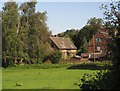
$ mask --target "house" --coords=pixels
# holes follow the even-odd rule
[[[95,58],[101,57],[105,55],[106,55],[107,49],[107,47],[108,41],[110,37],[107,30],[104,28],[102,28],[94,35],[93,36],[89,42],[88,45],[88,49],[89,57],[92,57],[93,59],[93,55]]]
[[[72,57],[76,54],[77,50],[77,48],[72,42],[69,38],[57,37],[50,37],[50,44],[53,50],[59,50],[62,54],[62,58],[67,59],[68,57]]]

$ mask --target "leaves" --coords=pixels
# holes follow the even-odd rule
[[[3,50],[3,54],[4,61],[6,60],[6,56],[8,56],[8,57],[7,61],[11,56],[14,60],[14,61],[19,62],[18,60],[22,60],[23,59],[26,63],[28,62],[37,60],[48,54],[50,50],[49,51],[50,47],[48,43],[47,43],[49,35],[50,35],[48,29],[46,22],[47,19],[46,12],[35,12],[36,7],[35,9],[37,3],[35,2],[28,2],[22,3],[18,8],[18,4],[15,2],[8,2],[4,4],[2,16],[3,22],[2,21],[3,27],[2,26],[3,33],[3,39],[2,37],[3,43],[2,42]],[[8,61],[13,61],[12,59]]]

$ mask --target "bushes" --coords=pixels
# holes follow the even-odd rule
[[[48,61],[46,60],[50,60],[52,64],[58,63],[60,60],[62,55],[61,52],[57,51],[51,53],[47,56],[45,56],[43,62]]]
[[[115,79],[120,77],[120,75],[116,75],[118,76],[114,75],[119,72],[118,71],[116,72],[112,71],[114,70],[110,70],[113,68],[111,63],[101,62],[93,62],[95,63],[85,64],[84,63],[84,67],[81,67],[85,69],[85,66],[89,68],[89,69],[93,69],[97,68],[95,69],[100,69],[100,71],[98,71],[92,74],[85,74],[81,77],[79,81],[74,84],[75,85],[79,86],[79,88],[81,88],[83,90],[92,90],[105,89],[103,90],[108,89],[112,89],[119,88],[119,85],[118,87],[116,83],[118,83],[114,81],[116,81]]]
[[[2,67],[6,67],[5,68],[9,66],[13,66],[14,64],[14,59],[13,58],[9,56],[10,57],[3,58],[2,61]]]
[[[81,82],[78,82],[74,84],[78,86],[81,88],[83,89],[81,90],[91,90],[104,89],[108,89],[108,88],[105,82],[106,78],[106,75],[110,74],[109,73],[109,71],[107,70],[102,70],[95,73],[91,74],[85,74],[81,77],[80,81],[81,79]]]
[[[8,67],[8,69],[14,69],[14,68],[18,70],[19,69],[49,69],[60,68],[64,68],[65,67],[66,68],[77,64],[73,63],[66,63],[68,64],[64,63],[66,64],[29,64],[21,65],[17,65],[13,67],[12,65],[12,67]]]
[[[75,83],[74,85],[80,86],[79,87],[83,90],[96,90],[100,89],[104,90],[109,89],[114,89],[112,90],[116,89],[120,89],[120,83],[119,82],[120,74],[118,74],[120,71],[120,69],[116,69],[118,70],[112,70],[110,71],[106,70],[102,70],[92,74],[85,74],[81,77],[80,81]]]
[[[112,64],[111,63],[99,62],[85,62],[87,63],[83,63],[71,66],[66,69],[83,69],[96,70],[102,70],[105,69],[103,70],[110,69],[112,68]]]

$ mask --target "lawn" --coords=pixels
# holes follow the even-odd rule
[[[79,87],[75,86],[74,85],[75,82],[79,80],[81,76],[85,73],[92,73],[96,71],[97,70],[81,69],[66,69],[66,67],[59,68],[43,69],[32,68],[28,69],[27,68],[23,69],[15,67],[13,68],[7,68],[2,70],[2,78],[3,76],[2,84],[2,88],[5,89],[79,89]],[[17,83],[23,84],[20,86],[16,86],[16,82]]]

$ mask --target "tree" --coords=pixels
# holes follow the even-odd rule
[[[83,40],[83,44],[82,42],[83,45],[79,48],[81,49],[81,53],[87,53],[88,51],[86,50],[88,50],[87,46],[88,44],[86,39],[84,37]]]
[[[97,18],[93,17],[94,18],[90,18],[87,23],[87,24],[92,26],[95,27],[97,28],[95,29],[100,29],[103,25],[103,20],[101,18]]]
[[[3,44],[2,42],[2,48],[3,54],[2,52],[4,61],[6,64],[7,59],[6,61],[7,57],[9,60],[11,57],[11,61],[8,62],[11,63],[9,62],[13,63],[13,59],[12,61],[13,58],[15,62],[16,61],[17,53],[17,45],[18,47],[17,42],[18,42],[17,39],[17,34],[16,32],[18,28],[18,15],[19,17],[18,10],[18,4],[17,6],[16,2],[8,2],[4,4],[5,6],[3,7],[2,18],[2,36],[3,34],[2,40]]]
[[[36,9],[35,9],[37,2],[27,2],[20,4],[19,8],[18,5],[16,2],[6,2],[4,5],[2,13],[2,25],[3,23],[2,32],[3,36],[2,38],[3,42],[2,45],[3,49],[2,54],[3,52],[3,57],[4,61],[3,62],[3,66],[6,65],[8,66],[10,62],[11,63],[13,64],[17,62],[18,63],[23,60],[26,63],[32,63],[39,59],[41,59],[46,55],[48,54],[50,50],[50,46],[48,43],[48,39],[50,35],[48,29],[46,22],[47,18],[46,14],[48,13],[46,12],[36,12]],[[14,62],[13,60],[14,58]]]
[[[76,29],[71,29],[69,30],[64,31],[66,32],[60,33],[57,35],[61,37],[66,37],[72,39],[70,40],[74,42],[73,39],[74,37],[78,32],[80,30]]]
[[[94,18],[91,18],[88,20],[86,25],[81,29],[80,30],[76,29],[66,30],[65,32],[61,33],[58,34],[58,36],[62,37],[66,37],[70,38],[78,49],[83,50],[84,41],[84,37],[88,43],[91,38],[92,38],[93,34],[95,34],[99,29],[103,27],[103,20],[100,18],[92,17]]]
[[[82,84],[76,84],[81,88],[83,89],[81,90],[85,90],[92,89],[90,90],[105,89],[120,89],[120,79],[119,81],[120,76],[119,72],[120,72],[120,46],[119,48],[120,42],[119,43],[120,39],[120,1],[116,1],[118,2],[112,2],[109,6],[102,4],[102,9],[106,10],[104,12],[104,13],[106,17],[105,18],[106,28],[110,31],[111,39],[110,41],[111,45],[110,43],[111,54],[111,58],[113,62],[113,66],[111,70],[110,68],[109,71],[105,72],[100,71],[100,72],[95,74],[95,75],[86,74],[81,78]],[[109,53],[108,55],[110,55]]]
[[[120,55],[119,57],[120,54],[119,49],[120,49],[119,45],[120,45],[119,43],[120,39],[120,1],[116,1],[118,2],[114,2],[110,3],[110,6],[109,6],[102,4],[102,8],[104,11],[105,17],[106,15],[105,19],[105,23],[106,27],[109,31],[110,34],[112,38],[112,45],[110,45],[111,53],[111,57],[113,61],[114,66],[115,68],[119,68],[120,63],[119,59],[120,61]]]
[[[47,12],[42,12],[44,13],[39,12],[35,12],[35,8],[36,2],[28,2],[26,3],[21,4],[20,9],[22,13],[21,21],[21,25],[23,29],[22,28],[21,32],[23,35],[23,37],[22,37],[26,46],[25,49],[27,54],[28,54],[27,56],[29,57],[30,61],[35,60],[33,61],[43,58],[43,56],[47,55],[49,52],[50,47],[48,43],[47,44],[48,38],[50,35],[48,31],[48,28],[46,22],[47,18],[46,16]]]
[[[93,17],[95,18],[90,18],[85,26],[75,35],[73,39],[74,40],[74,44],[78,47],[77,48],[81,50],[80,47],[81,49],[83,44],[84,46],[83,42],[84,44],[84,37],[88,43],[89,42],[93,35],[94,34],[103,26],[103,20],[99,18],[97,18]],[[79,40],[79,41],[78,42],[78,40]]]

